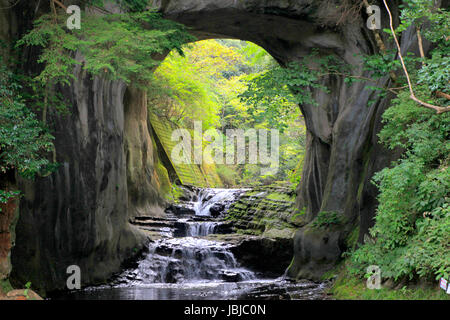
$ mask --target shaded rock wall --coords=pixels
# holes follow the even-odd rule
[[[125,126],[123,101],[126,88],[123,83],[107,81],[97,77],[93,79],[78,66],[75,71],[76,79],[70,88],[63,88],[62,91],[70,103],[70,114],[65,116],[49,113],[48,122],[55,136],[55,142],[57,161],[61,166],[56,172],[45,178],[38,178],[34,181],[19,180],[19,187],[24,193],[20,206],[20,218],[16,229],[17,235],[17,245],[12,254],[14,280],[22,282],[32,281],[34,288],[54,289],[64,287],[67,267],[73,264],[80,266],[82,274],[82,284],[102,281],[118,270],[122,261],[133,253],[143,245],[144,236],[127,222],[129,213],[126,151],[124,138]]]
[[[127,166],[128,205],[129,213],[130,217],[149,215],[160,216],[164,214],[163,210],[164,202],[160,196],[159,183],[156,170],[157,160],[157,155],[149,130],[149,124],[146,93],[138,89],[128,88],[125,93],[124,100],[125,123],[124,124],[124,144]]]
[[[120,81],[108,81],[100,77],[93,78],[79,66],[74,69],[75,80],[70,87],[56,88],[64,95],[69,111],[69,115],[61,115],[49,110],[48,124],[55,137],[56,161],[62,165],[50,176],[30,181],[19,179],[19,188],[25,193],[20,203],[20,217],[17,227],[17,246],[12,253],[13,272],[12,279],[18,284],[30,281],[34,288],[49,290],[64,288],[67,276],[66,268],[73,264],[80,266],[82,284],[102,282],[119,270],[122,262],[140,250],[147,239],[138,229],[128,223],[130,219],[141,214],[161,215],[164,202],[159,195],[156,170],[154,164],[158,158],[148,131],[146,94],[128,87]],[[18,38],[31,27],[32,21],[41,14],[49,11],[48,4],[37,1],[27,1],[19,4],[7,12],[13,21],[21,21],[13,34],[7,40]],[[36,62],[39,52],[34,49],[23,51],[23,70],[30,75],[39,71],[40,66]],[[83,62],[82,57],[77,54],[76,59]]]

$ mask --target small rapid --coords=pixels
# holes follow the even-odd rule
[[[216,210],[210,211],[214,206],[219,207],[222,211],[226,211],[229,207],[236,199],[240,194],[249,189],[228,189],[209,188],[205,189],[200,189],[200,190],[197,196],[197,200],[194,205],[195,214],[198,216],[210,216]]]
[[[87,288],[77,291],[60,293],[54,298],[73,299],[203,299],[323,299],[324,284],[305,281],[295,284],[286,280],[282,276],[276,279],[266,279],[239,263],[232,252],[233,244],[224,241],[212,240],[208,235],[232,233],[232,227],[224,219],[229,208],[247,189],[198,189],[190,194],[190,197],[168,211],[166,217],[137,217],[133,224],[157,237],[151,236],[147,249],[133,266],[123,271],[112,279],[108,285]]]
[[[213,280],[237,282],[255,279],[255,274],[251,271],[241,267],[230,250],[230,245],[216,241],[203,239],[205,236],[216,233],[221,224],[216,217],[212,217],[211,209],[214,205],[221,214],[225,214],[232,202],[245,190],[241,189],[200,189],[190,202],[189,206],[194,208],[195,215],[188,217],[177,218],[176,225],[177,229],[173,237],[166,237],[149,244],[148,251],[135,269],[126,271],[119,277],[118,281],[123,283],[130,280],[134,285],[138,284],[143,285],[151,283],[179,283],[195,281],[206,281]],[[201,221],[194,221],[197,217]]]
[[[216,280],[233,282],[249,280],[255,279],[255,274],[245,268],[241,268],[226,244],[192,237],[186,237],[182,238],[176,238],[159,240],[149,245],[149,251],[139,263],[137,268],[133,270],[126,270],[118,279],[119,283],[129,283],[135,285],[145,285],[153,283],[174,283],[197,282]]]
[[[202,237],[207,236],[207,235],[216,233],[217,228],[220,224],[216,222],[186,222],[186,236],[189,237]]]

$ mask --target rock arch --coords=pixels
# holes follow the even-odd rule
[[[67,265],[78,264],[84,272],[82,280],[86,283],[104,280],[119,268],[122,261],[143,245],[144,237],[128,223],[129,214],[136,215],[142,210],[160,211],[154,172],[154,154],[147,126],[145,99],[141,93],[127,89],[123,83],[106,81],[98,77],[91,79],[82,70],[76,69],[77,79],[72,87],[63,93],[73,106],[72,113],[65,117],[53,117],[58,162],[64,165],[50,177],[33,182],[19,181],[26,195],[21,201],[16,245],[12,255],[14,278],[24,282],[30,281],[37,287],[52,289],[64,287]],[[298,192],[297,206],[306,210],[304,226],[299,229],[294,240],[295,256],[289,270],[289,276],[317,278],[337,261],[345,248],[349,232],[358,227],[360,240],[371,225],[376,206],[376,189],[369,183],[373,173],[386,166],[395,156],[377,144],[377,134],[381,125],[380,116],[389,105],[390,97],[380,99],[361,82],[346,84],[341,76],[332,76],[323,80],[330,92],[312,91],[320,106],[301,105],[301,109],[307,124],[307,155]],[[251,41],[263,47],[282,64],[301,59],[314,47],[322,54],[334,54],[350,64],[361,66],[355,54],[369,54],[378,51],[372,32],[365,27],[365,13],[360,11],[349,21],[336,24],[344,14],[328,1],[296,0],[156,0],[152,3],[168,18],[186,24],[200,39],[228,37]],[[335,211],[346,222],[334,230],[316,231],[308,224],[322,211]],[[11,10],[10,20],[25,21],[36,6],[36,1],[29,1]],[[405,50],[416,50],[416,44],[413,33],[407,33],[401,44]],[[20,25],[14,32],[19,35],[28,26]],[[143,187],[143,194],[137,195],[129,192]],[[390,82],[387,77],[378,82],[382,86]],[[382,27],[387,26],[387,18],[382,16]],[[29,52],[30,61],[36,57],[36,53]],[[360,66],[354,72],[365,75]]]
[[[373,91],[364,89],[367,83],[346,84],[343,76],[331,76],[323,80],[330,93],[315,89],[312,93],[319,106],[305,105],[300,106],[307,125],[307,151],[301,182],[298,188],[297,206],[306,211],[305,224],[297,233],[294,240],[295,256],[288,273],[292,277],[318,278],[336,262],[347,247],[347,239],[352,230],[358,227],[360,240],[371,225],[376,206],[376,190],[370,183],[371,176],[396,157],[377,143],[376,135],[380,128],[380,116],[389,104],[389,98],[377,99]],[[191,0],[185,1],[164,0],[153,2],[167,18],[185,24],[200,38],[228,37],[251,41],[263,47],[282,64],[300,60],[314,48],[324,55],[333,54],[354,67],[357,75],[368,76],[362,69],[358,54],[370,54],[378,51],[372,31],[366,28],[366,16],[362,6],[344,7],[352,12],[353,16],[327,1],[302,0],[298,1],[271,0],[263,1],[237,1]],[[308,225],[321,212],[337,212],[344,224],[331,230],[317,230]],[[388,76],[379,82],[380,86],[386,85],[389,81]],[[402,44],[408,48],[413,43],[409,38]],[[383,26],[387,25],[388,20],[384,15]]]

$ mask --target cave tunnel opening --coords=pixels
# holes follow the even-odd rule
[[[183,56],[175,50],[168,54],[154,72],[154,77],[147,89],[147,101],[149,129],[161,163],[167,171],[170,179],[179,183],[203,187],[226,187],[266,185],[276,182],[298,183],[305,150],[306,130],[300,109],[294,101],[293,95],[284,83],[276,82],[280,79],[281,67],[269,53],[254,43],[240,40],[220,38],[196,41],[185,46]],[[125,114],[129,108],[125,102]]]

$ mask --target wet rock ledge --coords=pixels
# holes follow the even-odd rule
[[[295,191],[291,187],[283,185],[257,187],[240,192],[230,205],[228,209],[222,212],[217,216],[195,216],[192,200],[196,200],[194,196],[189,196],[185,200],[171,205],[166,212],[165,217],[137,217],[129,221],[146,233],[150,242],[154,242],[162,238],[181,237],[186,236],[185,227],[192,222],[207,222],[215,224],[214,233],[204,236],[205,239],[231,244],[230,250],[241,265],[268,277],[277,277],[283,275],[285,271],[291,262],[293,255],[293,237],[298,228],[303,225],[304,212],[299,211],[295,205]]]
[[[304,213],[295,208],[295,192],[288,186],[264,186],[254,188],[242,194],[236,202],[231,205],[224,219],[232,223],[235,234],[231,235],[211,235],[207,237],[223,241],[236,243],[232,250],[236,258],[243,264],[250,267],[256,271],[277,275],[281,275],[290,264],[293,254],[293,237],[295,232],[303,223]]]

